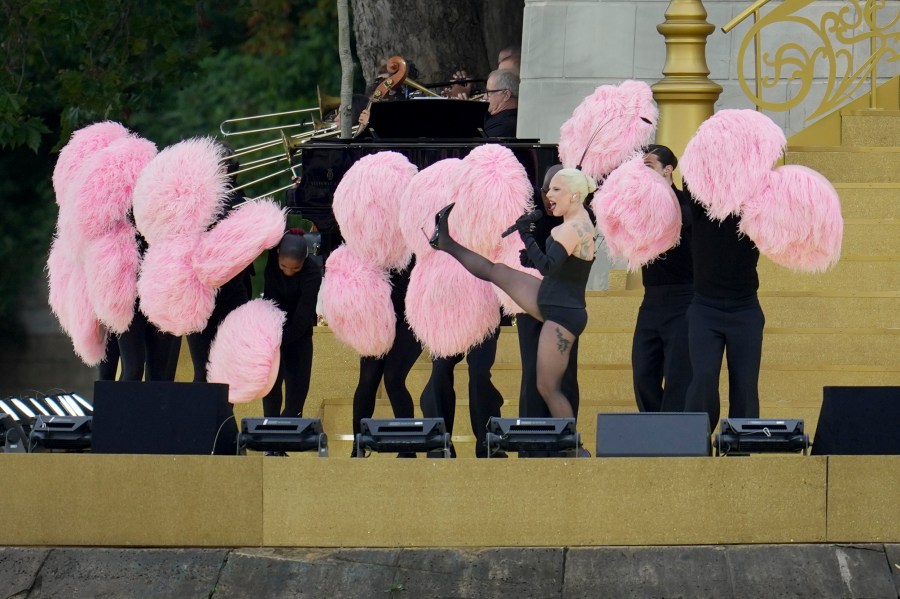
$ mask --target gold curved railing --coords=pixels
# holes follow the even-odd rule
[[[814,120],[831,112],[848,102],[856,91],[868,81],[870,86],[870,108],[877,109],[877,69],[879,62],[886,58],[890,62],[900,60],[900,3],[887,0],[847,0],[839,9],[823,12],[815,19],[797,14],[815,0],[786,0],[762,17],[761,9],[770,0],[757,0],[721,29],[725,34],[752,15],[754,22],[743,39],[737,56],[738,76],[743,90],[759,109],[786,111],[806,100],[812,90],[816,66],[823,62],[827,65],[826,88],[819,105],[807,116],[806,121]],[[803,28],[790,41],[784,42],[773,51],[763,51],[761,45],[761,31],[776,25]],[[764,100],[763,93],[791,80],[799,82],[798,91],[783,101]],[[755,87],[751,89],[745,73],[746,53],[753,43]],[[861,60],[854,55],[854,50],[868,42],[868,56]],[[818,43],[811,48],[797,42],[811,33]]]

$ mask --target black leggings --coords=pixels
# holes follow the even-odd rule
[[[300,417],[309,392],[313,352],[312,331],[296,340],[281,347],[279,370],[275,383],[270,391],[263,399],[263,409],[265,417]],[[282,410],[282,383],[284,383],[284,407]]]
[[[360,433],[360,419],[371,418],[374,413],[378,386],[383,376],[387,394],[396,418],[414,418],[414,404],[406,385],[407,376],[422,352],[422,346],[400,315],[397,320],[394,344],[383,358],[360,357],[359,381],[353,399],[353,435]]]
[[[128,330],[118,335],[117,342],[119,347],[122,365],[119,381],[174,381],[181,344],[181,338],[161,331],[149,321],[142,312],[136,309],[133,321]]]

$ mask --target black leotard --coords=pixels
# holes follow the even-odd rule
[[[538,292],[537,304],[545,321],[550,320],[559,323],[577,337],[584,329],[587,322],[585,291],[593,260],[586,260],[567,254],[566,249],[550,235],[546,242],[546,251],[541,252],[533,238],[526,242],[526,249],[532,261],[544,276]]]

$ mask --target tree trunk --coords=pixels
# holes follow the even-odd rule
[[[415,65],[418,72],[414,79],[420,83],[425,83],[448,80],[456,70],[463,69],[472,77],[483,78],[495,67],[498,49],[508,45],[521,43],[522,18],[524,7],[524,0],[351,0],[357,54],[367,86],[371,84],[389,57],[399,55]]]
[[[354,65],[350,45],[349,9],[348,0],[337,0],[337,6],[339,33],[339,53],[342,71],[340,96],[341,100],[341,138],[347,139],[351,137],[351,130],[353,125],[352,116],[353,74]]]

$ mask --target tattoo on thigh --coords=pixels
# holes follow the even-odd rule
[[[564,355],[571,345],[573,343],[564,336],[560,328],[558,327],[556,328],[557,342],[557,347],[560,353]]]

